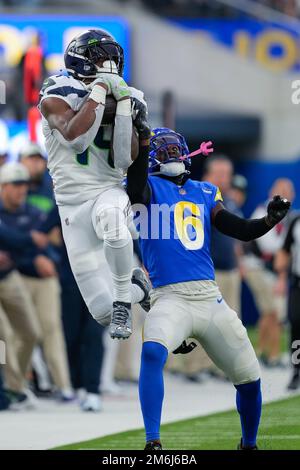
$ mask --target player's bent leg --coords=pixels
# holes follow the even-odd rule
[[[113,282],[114,292],[114,298],[112,319],[110,327],[110,334],[112,338],[128,338],[132,333],[131,310],[131,281],[133,258],[133,243],[131,235],[127,225],[128,200],[126,194],[115,189],[107,191],[100,196],[96,202],[93,209],[92,218],[95,231],[98,237],[104,241],[103,247],[105,257],[110,269]]]
[[[164,390],[163,369],[168,356],[168,351],[166,347],[159,343],[150,341],[143,344],[141,360],[141,365],[139,381],[139,394],[146,435],[146,448],[150,450],[155,445],[159,449],[160,435],[160,428],[162,407],[164,395]]]
[[[92,221],[94,229],[98,238],[104,241],[104,254],[111,272],[114,286],[114,300],[130,303],[131,301],[130,287],[131,283],[131,276],[133,261],[133,243],[131,234],[128,228],[128,224],[130,219],[130,205],[128,197],[124,190],[116,187],[106,191],[99,196],[94,205],[92,212]]]
[[[200,342],[208,354],[215,363],[230,379],[236,388],[237,392],[237,406],[241,421],[242,431],[242,439],[241,448],[253,449],[256,445],[256,438],[260,419],[261,409],[260,368],[254,350],[248,337],[247,332],[241,321],[233,310],[231,310],[223,299],[219,304],[217,300],[210,302],[210,320],[204,332],[199,337]]]
[[[88,308],[95,320],[103,326],[108,326],[111,320],[113,300],[112,291],[113,284],[111,272],[106,261],[103,251],[103,241],[99,239],[95,232],[92,222],[92,216],[93,200],[78,206],[60,206],[59,209],[63,232],[64,237],[72,270],[78,286]],[[144,291],[136,285],[131,285],[131,293],[132,303],[141,302],[145,295]]]
[[[195,332],[205,350],[217,366],[224,371],[227,376],[229,377],[233,384],[248,383],[260,379],[260,370],[256,354],[248,337],[246,329],[237,315],[223,300],[219,303],[217,299],[208,302],[209,307],[206,311],[207,325],[200,335]]]
[[[90,312],[97,322],[106,327],[110,323],[113,299],[111,291],[111,275],[104,257],[102,248],[103,242],[99,240],[95,233],[91,219],[92,208],[93,200],[78,206],[60,206],[59,211],[62,224],[63,235],[67,250],[72,271],[82,296]]]
[[[102,326],[107,326],[110,324],[112,313],[112,303],[113,301],[111,292],[109,288],[109,284],[105,283],[102,278],[101,284],[99,281],[99,275],[98,271],[91,271],[84,273],[73,272],[80,291],[90,313],[97,322]]]

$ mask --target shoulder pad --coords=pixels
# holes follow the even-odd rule
[[[71,94],[76,94],[80,99],[87,95],[88,92],[80,81],[76,80],[71,76],[61,75],[55,75],[49,77],[44,80],[40,94],[42,96],[50,95],[55,97],[55,95],[60,96],[66,97]]]

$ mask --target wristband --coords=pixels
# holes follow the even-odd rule
[[[95,85],[92,90],[89,96],[89,99],[91,99],[97,103],[105,106],[106,96],[107,92],[102,86],[96,85]]]

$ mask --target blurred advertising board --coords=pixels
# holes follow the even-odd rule
[[[17,66],[36,33],[40,35],[46,58],[46,67],[50,75],[57,72],[64,66],[63,61],[63,52],[72,38],[84,31],[88,29],[104,29],[111,33],[122,46],[125,54],[125,62],[124,77],[126,81],[130,81],[130,32],[128,23],[122,17],[112,16],[89,16],[55,15],[0,15],[0,64],[10,67]]]
[[[287,25],[261,21],[245,18],[233,20],[221,19],[175,19],[170,20],[181,27],[190,31],[198,32],[209,36],[214,40],[232,49],[241,56],[252,59],[269,70],[276,72],[300,71],[300,30],[297,32]]]

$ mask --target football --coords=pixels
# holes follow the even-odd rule
[[[116,112],[117,102],[113,96],[109,95],[106,98],[104,114],[103,116],[102,123],[104,125],[108,125],[113,124]]]

